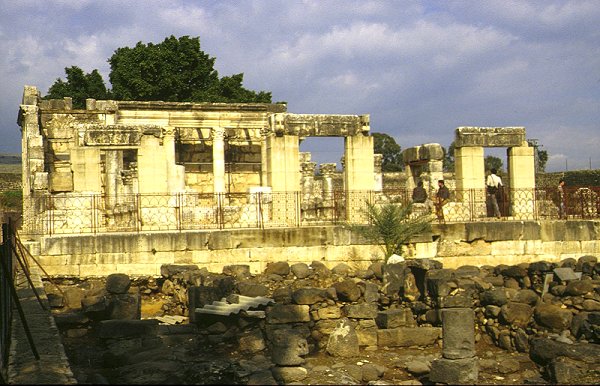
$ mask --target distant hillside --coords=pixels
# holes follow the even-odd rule
[[[21,155],[19,154],[12,154],[0,153],[0,164],[20,164],[21,162]]]

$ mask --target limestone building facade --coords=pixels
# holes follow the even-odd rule
[[[372,191],[375,185],[373,143],[370,133],[369,115],[288,114],[286,104],[141,102],[87,99],[85,110],[73,109],[70,97],[59,100],[42,100],[36,87],[25,86],[18,122],[22,129],[23,179],[25,233],[47,234],[61,231],[146,230],[170,229],[173,222],[180,230],[183,222],[193,229],[233,223],[244,226],[276,226],[299,225],[303,186],[310,185],[310,159],[301,170],[300,140],[307,137],[344,137],[344,156],[343,187],[349,196],[344,196],[344,218],[350,221],[359,220],[364,199],[360,192]],[[325,164],[321,169],[327,190],[331,192],[331,166]],[[52,209],[52,218],[47,218],[48,209]]]

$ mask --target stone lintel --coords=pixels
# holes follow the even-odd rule
[[[113,125],[92,124],[88,125],[83,125],[84,135],[84,144],[88,146],[112,146],[116,145],[139,146],[142,135],[151,135],[157,138],[162,138],[162,127],[155,125]]]
[[[276,114],[271,121],[272,130],[278,135],[292,135],[304,137],[326,136],[343,137],[359,135],[359,134],[368,135],[370,128],[370,119],[368,114],[364,115],[337,115],[315,114],[286,114]]]
[[[219,103],[205,102],[201,103],[187,102],[143,101],[115,101],[119,110],[165,110],[188,111],[223,111],[227,112],[244,111],[249,111],[275,113],[281,113],[287,110],[286,104],[274,103],[276,104],[262,103]]]
[[[455,132],[455,148],[466,147],[518,147],[523,146],[526,141],[524,127],[458,127]]]
[[[409,148],[402,151],[403,162],[408,164],[415,163],[422,163],[428,161],[439,160],[443,160],[444,156],[444,151],[441,145],[437,143],[429,143]]]

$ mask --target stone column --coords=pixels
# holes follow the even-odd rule
[[[272,218],[275,224],[297,225],[300,208],[299,196],[300,192],[300,181],[301,179],[299,157],[299,140],[297,136],[285,135],[270,135],[267,139],[267,165],[268,169],[267,180],[273,191]]]
[[[378,192],[381,192],[383,188],[383,178],[382,167],[383,155],[381,154],[374,154],[374,190]]]
[[[468,205],[471,202],[480,203],[474,210],[474,216],[486,217],[485,173],[484,160],[484,152],[483,147],[460,147],[455,149],[455,163],[457,199]]]
[[[336,163],[325,163],[320,165],[320,170],[323,177],[323,214],[325,218],[329,219],[333,218],[334,198],[334,193],[333,178],[336,171]]]
[[[267,128],[260,129],[260,135],[261,157],[261,169],[260,182],[261,186],[268,186],[267,178],[268,172],[267,144],[267,137],[271,131]]]
[[[70,156],[73,172],[74,192],[82,192],[101,193],[101,181],[100,158],[100,149],[96,147],[79,147],[70,150]]]
[[[346,219],[350,222],[364,222],[366,219],[363,210],[374,188],[374,162],[373,137],[360,134],[353,136],[345,137],[345,151],[344,155],[345,163],[344,177],[347,197],[346,202]]]
[[[40,202],[36,202],[33,196],[34,190],[47,191],[48,187],[48,173],[44,171],[44,145],[39,126],[37,101],[38,93],[37,88],[30,86],[25,86],[22,103],[20,109],[19,124],[22,130],[22,181],[23,203],[23,217],[22,228],[24,234],[42,232],[41,223],[36,223],[36,219],[44,218],[40,212],[42,207]]]
[[[477,383],[478,377],[478,360],[475,354],[474,341],[474,313],[472,309],[468,308],[449,308],[442,310],[443,338],[443,343],[442,358],[433,361],[429,378],[433,383],[460,384],[473,384]]]
[[[508,149],[508,164],[511,207],[511,215],[519,219],[533,219],[535,208],[534,198],[535,192],[535,176],[534,147],[529,147],[525,141],[522,147],[512,147]]]
[[[112,211],[118,203],[118,195],[121,176],[123,151],[121,150],[105,150],[105,202],[107,211]]]
[[[213,160],[213,193],[223,193],[226,191],[225,186],[225,165],[224,142],[225,129],[222,127],[214,127],[212,130],[212,138],[213,144],[212,148]]]
[[[316,166],[315,162],[306,161],[308,162],[302,162],[301,166],[302,178],[301,184],[302,192],[302,198],[303,202],[307,202],[311,201],[314,196],[314,174]]]
[[[316,214],[315,209],[314,175],[316,163],[310,161],[310,153],[301,153],[303,160],[301,163],[302,180],[301,178],[302,199],[301,206],[303,215],[302,216],[302,220],[307,220],[314,219]]]
[[[139,193],[157,193],[164,194],[168,192],[168,173],[166,160],[167,156],[162,142],[162,138],[157,138],[152,135],[142,135],[138,152],[138,179]]]
[[[181,192],[185,190],[185,166],[176,164],[175,149],[175,132],[173,127],[168,127],[163,130],[163,145],[165,149],[165,153],[167,166],[167,177],[168,189],[170,193]]]

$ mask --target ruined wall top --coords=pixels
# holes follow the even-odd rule
[[[458,127],[455,132],[455,148],[466,147],[514,147],[527,146],[524,127]]]
[[[360,134],[368,135],[370,128],[370,117],[368,114],[362,115],[336,115],[314,114],[303,114],[280,113],[274,114],[270,117],[270,125],[275,134],[279,136],[284,135],[295,135],[303,137],[312,136],[332,136],[336,137],[343,136],[352,136]]]

